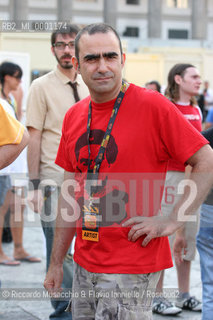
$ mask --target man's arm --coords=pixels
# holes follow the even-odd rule
[[[0,147],[0,169],[2,169],[12,163],[18,156],[27,145],[29,140],[29,136],[27,131],[25,129],[24,131],[21,142],[18,144],[9,144],[1,146]]]
[[[31,127],[28,127],[28,130],[30,137],[28,148],[27,159],[28,163],[28,167],[29,175],[30,179],[35,179],[39,178],[40,157],[41,135],[41,131]]]
[[[28,166],[29,178],[31,180],[39,179],[40,158],[41,137],[42,132],[39,130],[32,127],[28,127],[28,129],[30,137],[28,148],[27,157]],[[32,209],[36,212],[40,212],[42,208],[43,204],[43,197],[42,193],[40,189],[35,189],[31,195],[29,194],[30,201],[29,204]]]
[[[173,249],[173,253],[175,260],[176,264],[178,264],[182,262],[183,260],[183,249],[185,254],[187,250],[187,246],[185,236],[185,230],[183,226],[182,228],[178,229],[176,233],[176,236],[174,242]],[[213,147],[213,127],[210,128],[210,129],[201,132],[204,137],[208,140],[211,147],[212,149]]]
[[[208,193],[213,183],[213,152],[209,145],[205,145],[190,158],[187,163],[191,165],[192,169],[190,176],[191,185],[196,186],[197,190],[194,199],[189,206],[184,209],[184,216],[182,213],[182,209],[184,205],[192,194],[189,186],[184,189],[184,193],[180,200],[174,208],[173,212],[167,217],[163,216],[157,216],[149,218],[141,217],[137,217],[131,218],[124,223],[123,226],[127,227],[131,226],[128,236],[129,241],[136,241],[141,235],[146,235],[142,245],[145,246],[149,243],[151,239],[158,237],[167,236],[173,233],[184,224],[183,218],[189,217],[201,205]]]
[[[74,185],[74,173],[65,172],[64,178],[64,182],[62,186],[61,193],[58,203],[58,212],[56,222],[55,233],[50,265],[44,282],[44,286],[50,293],[56,289],[60,289],[63,277],[63,264],[64,258],[69,248],[75,234],[76,230],[76,222],[79,217],[78,216],[75,211],[75,208],[71,207],[69,199],[72,201],[74,198],[74,187],[69,188],[69,192],[67,186]]]

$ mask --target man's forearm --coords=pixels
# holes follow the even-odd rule
[[[75,217],[75,212],[76,206],[72,207],[69,199],[74,200],[74,187],[64,188],[62,184],[61,193],[58,203],[58,212],[56,222],[55,232],[51,260],[51,265],[58,265],[62,264],[65,256],[69,248],[74,236],[76,232],[76,223],[78,216]],[[73,174],[65,173],[65,180],[66,182],[69,178],[72,183],[73,181]],[[70,186],[69,181],[68,184]]]
[[[55,233],[51,257],[50,265],[44,283],[44,287],[50,292],[55,289],[60,289],[63,278],[63,264],[64,258],[70,246],[72,240],[75,234],[77,217],[75,216],[76,208],[76,204],[74,200],[74,191],[76,187],[75,184],[73,174],[66,171],[64,177],[64,182],[61,187],[61,194],[59,198],[58,205],[58,213],[56,221]]]
[[[212,154],[212,150],[208,157],[208,151],[206,155],[207,158],[199,162],[192,166],[192,170],[190,174],[188,179],[184,181],[184,179],[179,185],[179,192],[184,194],[183,195],[171,214],[171,218],[183,224],[186,220],[193,221],[197,217],[193,216],[196,211],[203,202],[212,186],[213,182],[213,173]]]
[[[63,218],[61,209],[62,209],[64,201],[62,196],[61,195],[59,199],[58,212],[55,230],[54,240],[51,259],[51,264],[55,265],[62,264],[65,256],[69,248],[75,234],[76,230],[76,224],[75,222],[71,223],[69,223]]]

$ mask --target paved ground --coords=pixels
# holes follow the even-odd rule
[[[31,264],[24,262],[19,267],[14,267],[0,266],[1,291],[0,304],[0,320],[10,320],[14,319],[21,320],[48,320],[48,317],[52,310],[49,300],[41,297],[43,297],[42,284],[45,274],[45,260],[43,235],[40,227],[26,226],[24,232],[24,240],[26,249],[32,254],[42,258],[42,263]],[[201,288],[200,271],[198,258],[198,254],[196,260],[193,264],[191,275],[191,294],[201,298]],[[175,317],[165,317],[154,315],[154,320],[160,320],[164,319],[169,320],[174,319],[201,320],[201,313],[191,312],[182,312],[181,314]],[[166,271],[165,286],[169,292],[175,292],[177,287],[176,276],[176,272],[174,268]],[[13,247],[12,243],[8,244],[4,244],[4,249],[6,253],[12,256]],[[26,299],[21,298],[17,301],[17,295],[23,295],[23,292],[34,296],[34,299]],[[11,298],[11,294],[16,294],[16,299]],[[8,288],[18,288],[14,291]],[[24,291],[20,289],[25,287]]]

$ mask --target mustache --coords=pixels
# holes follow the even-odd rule
[[[114,73],[109,71],[105,73],[102,73],[98,72],[93,75],[93,78],[94,80],[99,79],[109,78],[114,76]]]
[[[63,54],[65,55],[61,56],[61,60],[63,58],[70,58],[71,60],[72,56],[69,54]]]

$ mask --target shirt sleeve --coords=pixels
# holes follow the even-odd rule
[[[69,158],[69,153],[68,140],[67,135],[68,137],[67,123],[69,123],[68,114],[66,114],[63,123],[62,130],[62,134],[58,150],[56,158],[55,163],[61,167],[65,170],[69,172],[74,172],[74,169],[72,164]]]
[[[10,144],[18,144],[21,142],[24,132],[25,129],[23,125],[14,118],[4,110],[4,109],[0,104],[0,120],[1,124],[0,139],[0,146]]]
[[[171,158],[175,159],[181,163],[185,164],[189,158],[203,146],[209,143],[184,117],[172,104],[171,107],[168,111],[164,119],[161,124],[160,136],[163,147],[159,152],[160,154],[160,159],[164,161]]]
[[[27,101],[26,118],[26,126],[28,127],[32,127],[41,131],[42,131],[43,127],[44,127],[44,123],[47,111],[47,108],[45,100],[45,94],[44,87],[40,81],[40,79],[35,79],[30,88]]]

